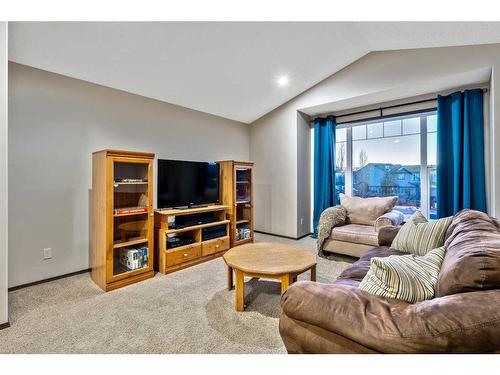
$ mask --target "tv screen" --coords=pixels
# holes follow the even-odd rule
[[[219,165],[214,162],[199,162],[158,159],[158,165],[157,202],[158,208],[166,208],[197,205],[205,205],[219,202]]]

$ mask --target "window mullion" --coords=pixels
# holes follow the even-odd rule
[[[421,206],[421,210],[424,216],[428,218],[429,216],[429,192],[428,177],[427,154],[427,116],[424,115],[420,117],[420,179],[420,190]]]
[[[352,184],[353,180],[352,169],[352,127],[346,127],[346,160],[345,183],[345,194],[349,196],[353,196]]]

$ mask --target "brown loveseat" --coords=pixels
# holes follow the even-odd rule
[[[279,327],[282,338],[289,353],[445,353],[500,352],[500,227],[497,221],[478,211],[464,210],[456,214],[447,232],[445,245],[447,250],[440,273],[434,299],[412,304],[400,300],[378,297],[358,289],[358,285],[370,267],[370,258],[403,254],[389,248],[398,228],[387,227],[380,231],[379,246],[368,251],[362,258],[347,269],[331,285],[306,281],[294,283],[282,297]]]

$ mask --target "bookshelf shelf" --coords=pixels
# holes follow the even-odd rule
[[[138,244],[146,243],[150,240],[147,238],[136,238],[138,239],[133,239],[128,241],[118,242],[120,241],[114,242],[113,247],[115,249],[121,248],[129,246],[137,245]]]
[[[251,242],[253,242],[253,238],[246,238],[248,239],[236,240],[235,241],[234,246],[236,246]]]
[[[148,181],[138,181],[136,182],[114,182],[115,187],[116,186],[129,185],[148,185]]]
[[[206,228],[223,224],[226,224],[230,222],[229,220],[222,220],[220,221],[214,222],[192,226],[184,227],[186,228],[174,229],[170,229],[166,230],[165,234],[170,234],[181,233],[190,231],[200,229]]]

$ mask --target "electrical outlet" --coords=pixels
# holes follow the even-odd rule
[[[43,251],[43,258],[44,260],[51,259],[52,257],[52,248],[44,248]]]

